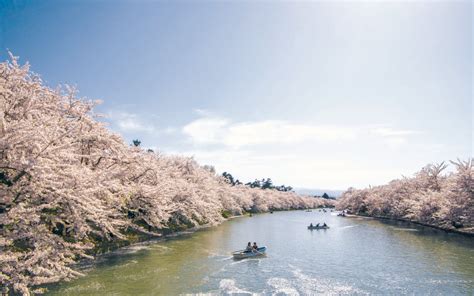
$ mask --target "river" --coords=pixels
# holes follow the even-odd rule
[[[335,213],[313,210],[312,212],[298,211],[279,212],[236,218],[214,227],[160,241],[128,247],[100,258],[92,265],[85,267],[87,275],[71,282],[58,284],[49,289],[48,295],[169,295],[190,294],[247,295],[251,294],[268,295],[312,295],[316,294],[333,295],[401,294],[470,295],[474,292],[474,239],[408,223],[382,221],[366,218],[351,218],[337,217]],[[266,257],[236,261],[230,257],[231,251],[244,248],[248,240],[268,247]],[[325,222],[332,228],[326,230],[308,230],[306,226],[310,223]]]

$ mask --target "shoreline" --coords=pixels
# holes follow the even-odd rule
[[[462,235],[468,237],[474,238],[474,232],[462,231],[455,229],[450,229],[446,228],[421,222],[408,220],[406,219],[389,217],[381,216],[375,216],[359,214],[349,214],[345,216],[351,218],[357,217],[368,218],[383,220],[396,221],[416,224],[418,225],[435,229],[443,231],[447,233],[453,233]]]

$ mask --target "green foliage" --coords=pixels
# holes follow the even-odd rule
[[[274,189],[274,187],[271,179],[269,178],[268,178],[265,180],[262,179],[262,187],[260,188],[265,189]]]
[[[222,217],[227,219],[228,218],[232,216],[232,212],[228,210],[223,210],[221,214],[222,214]]]
[[[237,179],[235,180],[233,176],[229,173],[225,172],[221,175],[225,178],[226,182],[233,186],[237,185],[241,185],[242,183]]]

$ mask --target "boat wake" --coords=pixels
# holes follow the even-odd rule
[[[267,283],[272,289],[272,295],[277,295],[281,294],[294,296],[292,295],[299,295],[299,293],[288,279],[282,278],[270,278],[267,282]]]
[[[233,294],[240,295],[258,295],[258,293],[247,291],[238,287],[237,286],[235,280],[231,279],[222,279],[219,284],[219,291],[225,295],[230,294],[235,295]]]
[[[234,258],[231,256],[227,256],[229,257],[222,258],[217,261],[226,261],[231,260]]]
[[[230,263],[230,265],[234,265],[239,264],[246,263],[248,264],[250,262],[254,263],[256,262],[258,266],[260,264],[261,260],[260,258],[250,257],[252,258],[248,258],[240,260],[234,260],[234,262]]]
[[[296,279],[295,284],[300,292],[304,295],[355,295],[353,294],[362,295],[368,295],[369,293],[360,290],[350,285],[345,284],[329,279],[308,276],[298,269],[292,270],[292,272]]]

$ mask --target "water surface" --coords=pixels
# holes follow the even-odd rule
[[[256,294],[263,295],[336,295],[399,294],[472,295],[474,288],[474,239],[411,224],[388,222],[364,218],[349,218],[337,217],[335,213],[314,211],[310,212],[301,211],[277,212],[233,219],[219,226],[159,242],[133,246],[101,258],[87,270],[87,276],[68,283],[59,284],[50,290],[50,295],[177,295],[181,294],[242,295]],[[262,258],[234,261],[229,252],[244,248],[248,240],[267,246],[267,256]],[[310,223],[325,222],[332,228],[326,230],[307,230],[306,226]]]

